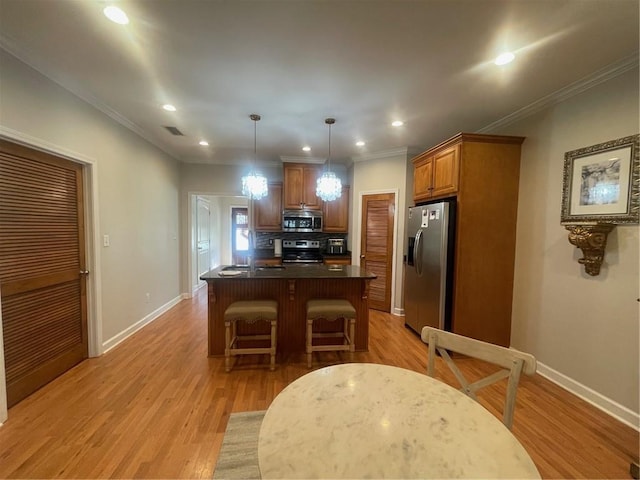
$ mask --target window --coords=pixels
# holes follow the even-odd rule
[[[248,213],[248,209],[243,207],[239,207],[237,208],[232,208],[232,262],[235,264],[244,264],[248,263],[249,247],[249,234]]]

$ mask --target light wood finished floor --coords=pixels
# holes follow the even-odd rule
[[[266,409],[274,398],[286,385],[307,372],[304,356],[280,359],[276,371],[269,372],[267,357],[241,358],[241,364],[229,374],[225,374],[223,358],[207,358],[206,292],[203,288],[194,299],[184,301],[102,357],[87,360],[11,409],[8,420],[0,429],[0,478],[211,478],[230,413]],[[523,378],[518,393],[513,431],[533,458],[543,478],[629,478],[629,463],[638,453],[638,433],[537,375]],[[405,329],[401,318],[371,310],[370,352],[355,354],[355,362],[385,363],[425,373],[426,348],[417,336]],[[484,390],[483,403],[499,417],[505,385],[501,384]],[[348,353],[326,353],[314,356],[326,365],[348,359]],[[464,375],[487,371],[487,367],[474,360],[464,360]],[[455,382],[442,363],[437,370],[450,384]],[[248,360],[258,363],[250,366]]]

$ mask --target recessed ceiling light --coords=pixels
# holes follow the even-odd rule
[[[498,55],[494,61],[495,64],[499,66],[507,64],[514,60],[515,56],[513,53],[509,52],[505,52],[499,55]]]
[[[176,107],[170,104],[166,104],[161,107],[167,111],[174,112],[176,111]]]
[[[106,17],[110,20],[116,23],[123,25],[128,24],[129,20],[125,12],[119,8],[115,6],[109,6],[104,8],[103,12]]]
[[[199,145],[203,146],[207,146],[210,144],[205,140],[201,140],[199,143]]]
[[[365,145],[365,142],[363,141],[358,141],[355,143],[357,144],[355,145],[360,147]]]
[[[307,152],[311,151],[311,147],[307,146],[305,146],[301,149],[306,152]]]
[[[399,127],[403,125],[404,123],[403,121],[397,120],[392,122],[392,126],[397,127]]]

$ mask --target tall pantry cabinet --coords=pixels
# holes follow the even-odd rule
[[[521,143],[525,137],[517,137],[461,133],[414,158],[414,204],[420,204],[451,197],[456,197],[456,229],[451,328],[456,333],[503,346],[510,345],[511,317]]]

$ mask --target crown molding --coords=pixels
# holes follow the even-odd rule
[[[612,63],[588,76],[581,79],[518,110],[476,131],[476,133],[486,133],[494,131],[518,121],[577,95],[591,88],[614,78],[635,68],[637,69],[640,64],[638,51],[633,54],[617,62]]]
[[[404,146],[390,149],[382,150],[375,152],[366,153],[361,155],[351,157],[352,162],[355,163],[366,161],[385,159],[392,157],[407,156],[410,150],[410,147]]]
[[[4,35],[0,35],[0,47],[8,53],[23,63],[47,78],[71,94],[92,106],[113,120],[131,131],[174,159],[179,161],[181,160],[157,143],[139,126],[102,103],[75,83],[58,78],[41,67],[28,60],[26,55],[15,44],[10,38]]]
[[[294,163],[317,164],[323,164],[326,162],[326,158],[322,157],[295,156],[280,156],[281,161],[284,163]]]

